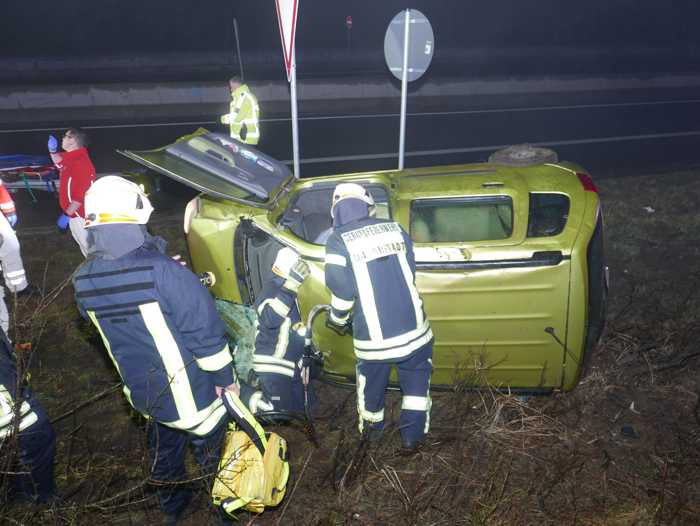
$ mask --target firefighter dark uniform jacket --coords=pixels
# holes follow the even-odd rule
[[[256,334],[254,362],[254,371],[261,380],[264,394],[277,410],[303,412],[303,388],[300,375],[304,346],[305,327],[302,325],[295,294],[282,287],[284,280],[279,277],[275,277],[266,283],[255,304],[255,308],[258,316]],[[251,402],[251,410],[255,411]]]
[[[202,436],[214,430],[225,417],[226,409],[215,393],[215,386],[226,387],[234,382],[232,359],[228,346],[223,323],[219,317],[212,299],[194,274],[163,253],[165,242],[146,234],[145,244],[115,260],[93,255],[79,268],[73,280],[76,298],[81,314],[91,320],[101,334],[105,346],[124,383],[124,392],[131,405],[142,414],[167,426]]]
[[[352,319],[355,355],[360,360],[400,361],[432,340],[432,332],[415,285],[415,263],[412,244],[406,233],[397,222],[365,217],[335,228],[326,244],[325,271],[326,286],[331,290],[331,321],[339,325],[347,324],[352,310]]]
[[[16,359],[11,349],[11,345],[4,332],[0,330],[0,445],[4,456],[12,455],[12,449],[3,449],[3,442],[11,436],[17,436],[16,445],[18,449],[17,463],[7,464],[3,458],[4,469],[10,468],[10,472],[3,474],[9,476],[11,492],[22,493],[40,502],[44,502],[51,498],[55,491],[55,485],[53,475],[53,466],[55,454],[55,433],[44,410],[29,388],[18,377]]]

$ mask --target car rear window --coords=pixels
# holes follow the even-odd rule
[[[568,218],[570,203],[568,196],[562,194],[548,193],[530,193],[527,237],[548,237],[557,235],[561,233],[566,225]]]
[[[508,196],[486,196],[443,199],[426,199],[413,201],[411,205],[410,232],[412,240],[419,242],[466,242],[507,239],[512,236],[513,222],[513,208],[512,199]]]

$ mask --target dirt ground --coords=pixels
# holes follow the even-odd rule
[[[444,525],[583,524],[598,525],[699,524],[700,518],[700,414],[698,408],[700,361],[700,292],[700,214],[696,213],[700,195],[700,170],[597,179],[604,205],[611,287],[607,330],[584,378],[573,392],[524,400],[502,393],[462,389],[434,394],[430,436],[426,447],[414,457],[401,456],[396,425],[401,400],[394,392],[388,396],[388,432],[383,441],[371,447],[360,441],[355,427],[354,392],[320,383],[318,390],[321,403],[315,420],[320,443],[316,448],[300,424],[275,429],[289,441],[292,471],[287,497],[280,506],[256,517],[243,512],[238,519],[244,524],[377,525]],[[93,329],[78,317],[68,277],[82,259],[70,236],[58,234],[53,227],[33,224],[20,232],[24,258],[29,275],[42,294],[16,304],[14,342],[32,342],[32,351],[21,353],[31,369],[31,383],[54,423],[58,438],[55,474],[64,501],[45,509],[20,504],[3,504],[0,510],[2,524],[158,524],[163,520],[146,474],[144,422],[130,410],[117,386],[118,379]],[[185,252],[178,210],[154,215],[152,231],[170,240],[172,253]],[[209,524],[217,520],[205,488],[201,488],[183,523],[193,525]],[[56,206],[45,196],[37,206],[20,199],[20,215],[30,208]]]

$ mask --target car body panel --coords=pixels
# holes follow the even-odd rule
[[[131,159],[193,188],[215,197],[263,207],[269,205],[285,185],[292,180],[293,176],[287,167],[252,147],[239,142],[225,135],[200,128],[192,134],[183,137],[171,144],[154,150],[138,151],[125,150],[119,152]]]
[[[599,216],[600,202],[597,193],[584,188],[578,174],[585,173],[579,166],[566,163],[513,166],[487,163],[348,174],[285,182],[274,196],[262,203],[222,197],[216,190],[198,197],[197,211],[191,221],[187,238],[195,272],[213,271],[218,279],[212,291],[216,297],[239,303],[252,303],[268,272],[272,256],[283,245],[294,247],[309,264],[311,273],[299,290],[298,302],[304,319],[315,304],[330,303],[330,294],[324,283],[324,245],[303,237],[297,227],[305,194],[325,226],[329,225],[330,193],[338,182],[357,182],[387,198],[377,205],[381,213],[396,220],[410,233],[412,205],[457,201],[512,203],[512,212],[499,239],[438,242],[414,241],[417,271],[416,282],[435,336],[432,385],[449,386],[459,383],[529,390],[573,389],[580,376],[586,347],[589,291],[586,253]],[[330,378],[343,382],[354,382],[355,366],[351,336],[340,337],[326,328],[320,316],[313,325],[314,344],[325,354],[324,368]],[[569,201],[564,226],[552,235],[533,237],[528,232],[531,201],[536,194],[561,195]]]

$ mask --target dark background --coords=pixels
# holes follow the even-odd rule
[[[433,76],[480,77],[486,75],[571,74],[643,74],[647,72],[693,72],[698,70],[700,33],[694,29],[700,14],[700,3],[692,0],[625,0],[577,2],[557,0],[493,0],[486,2],[406,0],[308,1],[300,1],[297,43],[298,76],[303,77],[384,74],[383,41],[388,22],[404,7],[420,9],[432,23],[436,37]],[[280,42],[273,0],[250,1],[214,0],[195,2],[112,0],[62,2],[36,0],[25,2],[4,2],[0,23],[0,61],[4,61],[0,81],[55,81],[176,80],[219,79],[223,70],[237,67],[233,21],[237,17],[245,73],[256,79],[282,78]],[[349,37],[345,22],[345,16],[352,15],[353,26]]]

